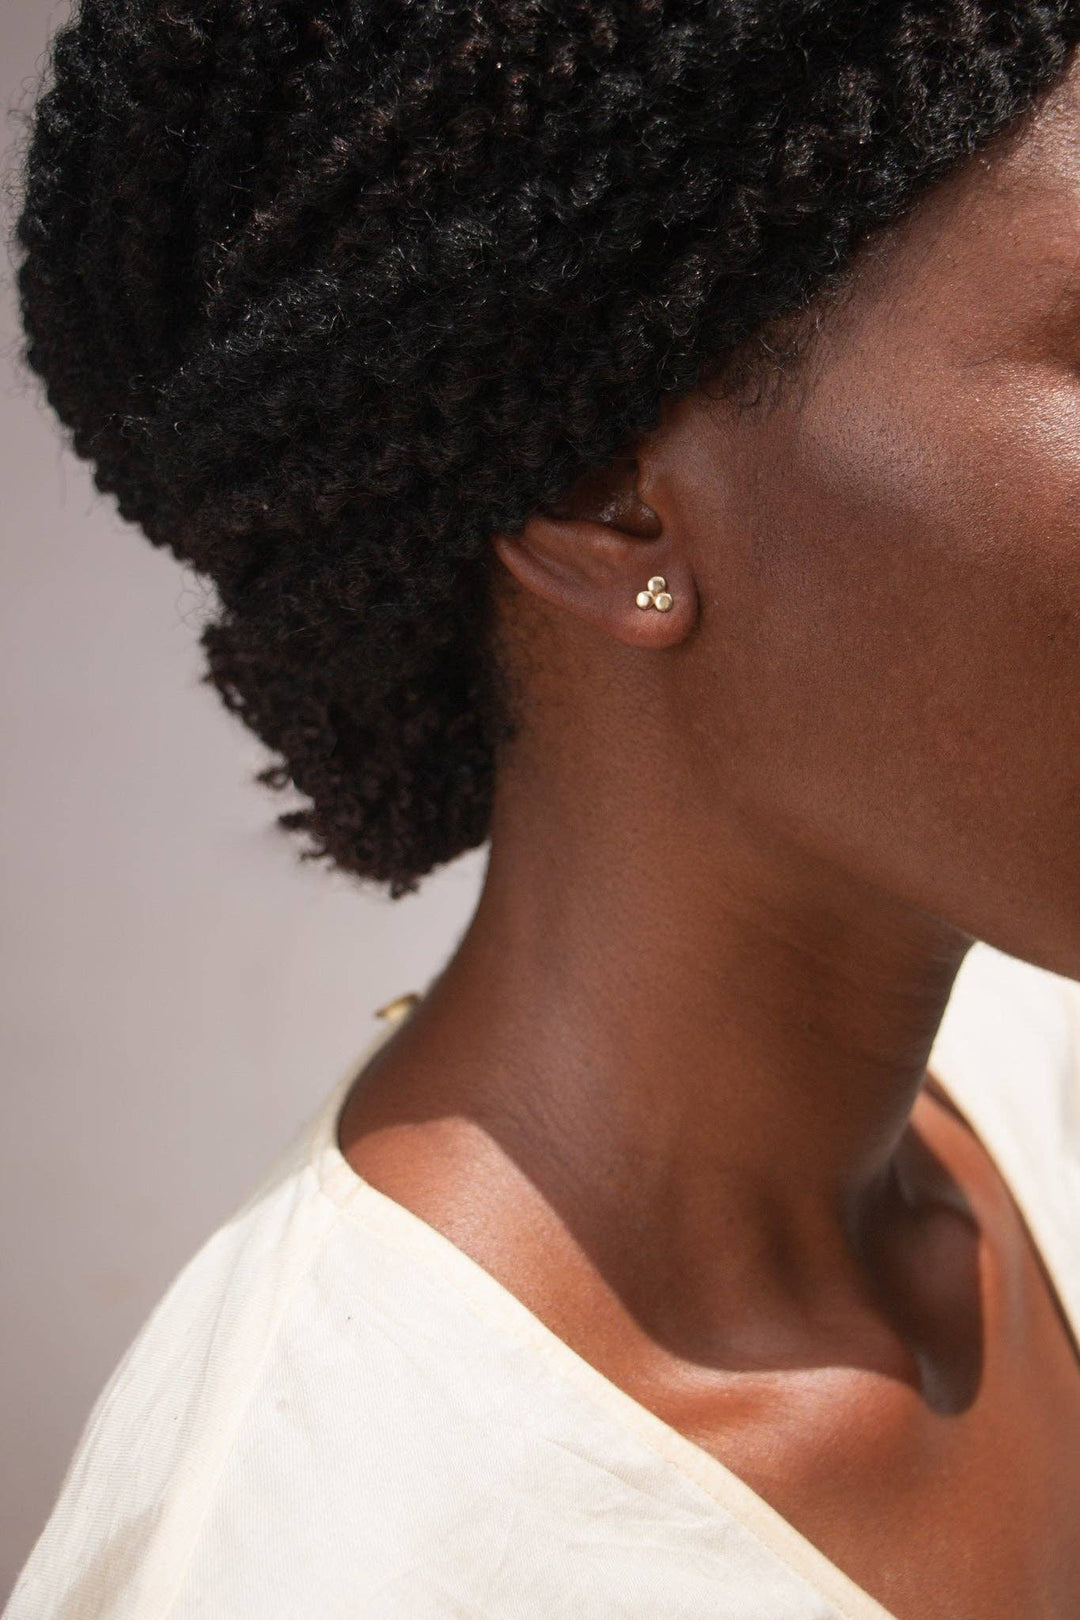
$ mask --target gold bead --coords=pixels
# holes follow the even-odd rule
[[[673,606],[673,599],[671,594],[666,591],[662,591],[657,594],[654,599],[656,608],[661,611],[667,611]]]
[[[643,590],[638,593],[636,597],[636,603],[639,608],[646,609],[652,605],[653,599],[649,591]]]
[[[657,575],[651,577],[648,582],[647,588],[648,592],[654,595],[659,592],[663,592],[666,588],[666,579],[662,576]]]

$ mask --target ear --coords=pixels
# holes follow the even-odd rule
[[[551,605],[571,613],[629,645],[664,648],[684,640],[696,620],[697,602],[692,573],[655,510],[641,498],[638,487],[638,461],[634,455],[622,455],[603,467],[587,471],[560,501],[532,513],[519,533],[493,535],[495,552],[520,584]]]

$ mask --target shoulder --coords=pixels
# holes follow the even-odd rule
[[[960,971],[928,1062],[983,1144],[1020,1205],[1044,1255],[1054,1266],[1063,1287],[1071,1287],[1080,1228],[1080,983],[979,943],[971,950]]]
[[[1021,1094],[1040,1114],[1049,1113],[1073,1140],[1080,1141],[1080,984],[977,941],[962,964],[933,1047],[929,1067],[945,1076],[949,1091],[976,1092],[975,1100],[1015,1102]]]
[[[99,1395],[87,1419],[51,1512],[5,1611],[6,1620],[40,1620],[163,1615],[165,1596],[177,1583],[228,1455],[244,1425],[266,1397],[266,1380],[283,1326],[341,1213],[323,1194],[308,1155],[308,1131],[301,1133],[237,1210],[210,1235],[174,1278],[139,1330]]]

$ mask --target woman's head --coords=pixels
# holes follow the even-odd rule
[[[769,908],[775,918],[860,915],[871,931],[913,913],[1080,978],[1080,56],[1032,119],[1005,132],[863,250],[853,276],[766,408],[745,408],[706,385],[662,405],[660,425],[510,535],[492,541],[513,585],[499,592],[525,675],[520,703],[528,717],[501,826],[523,818],[528,797],[559,792],[556,836],[633,799],[632,840],[654,852],[656,879],[686,894],[688,873],[697,873],[704,897]],[[634,595],[654,573],[664,575],[673,601],[667,613],[638,609]],[[612,767],[623,775],[608,792],[602,777]],[[590,805],[574,804],[586,779]]]
[[[1066,722],[1065,626],[1080,607],[1080,565],[1065,545],[1080,469],[1080,311],[1058,301],[1070,249],[1080,255],[1080,177],[1065,174],[1080,112],[1068,65],[1080,18],[1071,0],[858,3],[482,0],[88,0],[56,40],[54,82],[35,108],[19,237],[28,358],[97,480],[127,516],[214,581],[220,606],[203,633],[211,681],[281,761],[264,779],[300,788],[309,807],[283,818],[340,867],[401,892],[488,833],[500,751],[521,715],[613,690],[677,719],[689,785],[755,808],[770,793],[777,822],[875,875],[917,888],[914,859],[930,834],[956,839],[958,922],[973,882],[999,883],[966,819],[993,808],[972,801],[972,768],[1008,727],[1012,760],[1045,772],[1044,738],[1023,719]],[[1027,113],[1057,85],[1060,107],[1046,170]],[[667,615],[636,609],[634,595],[656,571],[668,577],[676,603]],[[1016,856],[1026,827],[992,819],[1001,853]],[[1036,797],[1062,784],[1032,782],[1026,832],[1045,831]]]

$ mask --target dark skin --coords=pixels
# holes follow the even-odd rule
[[[342,1115],[341,1145],[358,1173],[447,1235],[610,1379],[736,1472],[900,1620],[1079,1620],[1080,1599],[1080,1356],[1018,1210],[976,1136],[936,1090],[925,1066],[957,972],[974,938],[1074,979],[1080,969],[1080,62],[1033,119],[971,160],[863,253],[849,296],[834,308],[775,408],[741,413],[706,388],[666,409],[659,428],[514,535],[495,536],[499,608],[524,703],[524,729],[500,764],[488,872],[471,926],[415,1013],[378,1053]],[[658,572],[675,600],[669,613],[638,609],[634,596]]]

